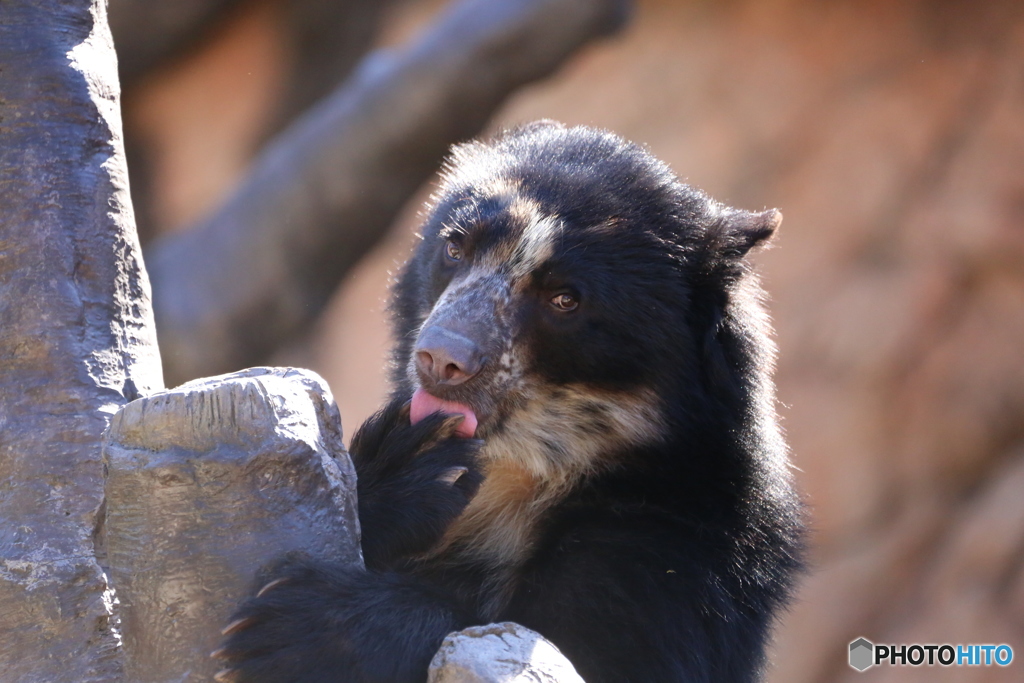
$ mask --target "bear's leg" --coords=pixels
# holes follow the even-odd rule
[[[227,638],[224,646],[213,655],[226,661],[218,680],[239,683],[287,683],[312,682],[362,683],[385,681],[396,683],[422,683],[432,657],[447,634],[475,623],[472,616],[466,613],[443,591],[411,575],[368,572],[348,567],[294,560],[277,569],[269,587],[242,605],[225,631]]]

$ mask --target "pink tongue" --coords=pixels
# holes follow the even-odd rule
[[[423,388],[416,390],[412,397],[410,412],[411,423],[415,424],[434,412],[440,411],[449,414],[460,414],[464,416],[464,420],[456,429],[456,437],[470,438],[474,436],[478,422],[477,418],[472,408],[464,404],[452,401],[442,400],[427,393]]]

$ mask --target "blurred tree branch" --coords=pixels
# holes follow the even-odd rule
[[[132,91],[143,87],[154,74],[174,70],[181,61],[202,50],[203,46],[216,42],[229,26],[257,4],[269,5],[279,21],[281,36],[288,55],[287,81],[273,111],[269,112],[265,129],[253,143],[262,144],[286,127],[294,118],[344,81],[374,41],[387,10],[402,0],[247,0],[182,0],[171,3],[152,2],[148,0],[110,0],[110,23],[118,53],[119,74],[130,101]],[[126,151],[130,168],[133,202],[141,241],[145,246],[159,231],[159,221],[154,213],[154,187],[152,151],[129,115],[125,123]]]
[[[108,13],[110,29],[117,48],[119,77],[123,86],[128,87],[145,74],[183,52],[206,37],[241,0],[176,0],[172,2],[152,2],[148,0],[110,0]]]
[[[377,51],[366,56],[350,79],[269,143],[242,184],[219,210],[191,230],[158,239],[147,253],[165,372],[172,383],[256,364],[315,319],[348,269],[378,240],[402,206],[435,169],[449,145],[477,134],[506,97],[520,86],[548,75],[582,45],[623,25],[629,6],[628,0],[462,0],[452,5],[412,44],[397,51]]]

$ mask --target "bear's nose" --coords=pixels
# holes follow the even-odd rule
[[[417,340],[414,350],[417,367],[421,374],[431,379],[435,384],[457,385],[466,381],[478,373],[484,364],[484,358],[478,345],[471,339],[443,327],[435,325],[423,330]]]

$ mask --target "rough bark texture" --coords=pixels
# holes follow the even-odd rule
[[[534,631],[513,622],[504,622],[472,627],[448,635],[430,664],[428,683],[584,683],[572,665],[553,644]]]
[[[236,369],[258,362],[315,318],[348,268],[373,245],[407,199],[433,171],[450,144],[477,133],[510,91],[548,74],[581,45],[618,27],[624,19],[626,0],[462,0],[447,10],[416,42],[399,52],[377,52],[367,57],[348,83],[281,134],[258,159],[249,177],[223,207],[200,226],[155,242],[148,254],[165,368],[174,381]]]
[[[4,681],[51,683],[116,680],[120,675],[120,657],[108,622],[107,583],[93,553],[93,532],[104,489],[99,440],[111,414],[127,399],[162,386],[146,281],[134,233],[121,140],[116,65],[102,0],[12,0],[0,3],[0,360],[0,670]]]
[[[324,559],[361,565],[354,470],[342,443],[340,418],[328,389],[315,374],[299,370],[259,368],[197,381],[129,403],[114,416],[104,446],[104,459],[109,468],[104,533],[107,569],[118,594],[127,679],[135,682],[208,681],[221,666],[207,656],[221,641],[220,630],[238,603],[252,589],[256,570],[294,550]]]

